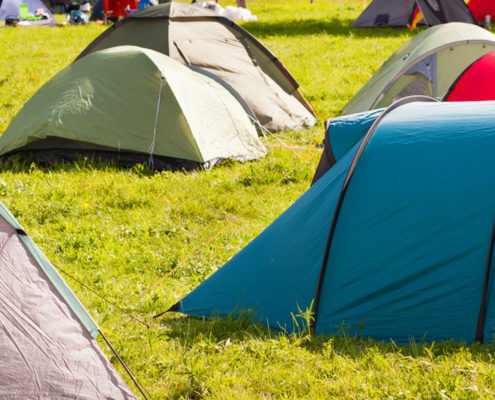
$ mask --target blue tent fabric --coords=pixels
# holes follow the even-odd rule
[[[325,137],[323,141],[323,151],[312,181],[312,185],[322,177],[336,162],[339,159],[358,141],[364,137],[375,121],[382,113],[385,109],[381,109],[348,115],[329,120],[330,121],[325,132]]]
[[[323,177],[290,208],[234,258],[179,303],[179,311],[200,317],[212,314],[225,315],[236,310],[255,310],[255,318],[269,324],[271,327],[292,330],[292,317],[310,308],[318,278],[321,265],[326,236],[328,232],[334,208],[353,155],[352,150]],[[313,211],[308,214],[308,207]],[[287,242],[292,246],[287,249]]]
[[[384,115],[360,157],[346,192],[332,241],[323,281],[315,328],[316,333],[337,334],[345,330],[347,334],[408,343],[411,339],[431,341],[454,340],[474,342],[479,314],[492,229],[495,219],[495,159],[492,154],[495,147],[495,102],[470,103],[412,103],[403,105]],[[253,310],[257,318],[270,326],[293,331],[292,316],[310,307],[314,298],[329,228],[344,179],[360,144],[359,140],[298,201],[234,258],[178,303],[179,311],[200,317],[223,316],[240,309]],[[495,302],[494,277],[491,273],[488,285],[484,332],[485,341],[495,340]]]
[[[337,161],[341,158],[360,140],[364,137],[376,119],[380,116],[384,109],[368,111],[356,114],[352,114],[336,118],[331,121],[326,133],[327,133],[332,151],[335,158]]]

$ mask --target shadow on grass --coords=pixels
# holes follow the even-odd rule
[[[448,341],[431,343],[411,340],[408,345],[399,345],[392,342],[384,342],[366,338],[351,337],[343,335],[339,336],[311,335],[307,332],[293,333],[287,333],[280,330],[272,329],[258,323],[252,323],[250,318],[246,317],[237,318],[215,318],[208,320],[192,317],[173,317],[162,320],[162,324],[165,329],[164,335],[179,341],[184,346],[193,346],[206,341],[212,344],[224,342],[228,340],[233,343],[249,340],[255,340],[262,341],[287,339],[292,346],[302,348],[313,353],[320,353],[324,350],[340,355],[357,359],[367,356],[370,352],[384,354],[399,354],[404,357],[420,358],[425,357],[433,358],[454,355],[462,351],[467,351],[479,359],[489,363],[494,363],[495,344],[482,345],[478,344],[469,345],[464,342]]]
[[[133,165],[121,164],[116,160],[100,161],[92,161],[87,158],[83,158],[75,160],[60,161],[54,162],[46,162],[37,160],[27,157],[23,157],[16,155],[0,161],[0,173],[5,172],[28,174],[38,171],[45,173],[49,173],[72,172],[85,170],[88,171],[97,171],[104,172],[108,171],[117,172],[125,172],[140,176],[150,176],[164,172],[182,172],[187,173],[201,170],[199,168],[181,168],[171,168],[159,170],[152,169],[145,163],[137,163]]]
[[[350,28],[354,20],[333,18],[326,21],[312,18],[313,19],[296,19],[287,21],[267,22],[250,22],[243,24],[243,27],[256,37],[261,38],[272,36],[297,36],[321,34],[327,34],[337,36],[348,36],[352,33],[353,37],[386,37],[388,38],[402,36],[409,31],[405,28]]]

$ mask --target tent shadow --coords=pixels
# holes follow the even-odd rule
[[[408,345],[401,345],[391,342],[378,341],[368,338],[351,337],[343,335],[337,336],[313,335],[303,332],[295,334],[269,328],[258,323],[251,323],[248,319],[214,318],[209,320],[193,317],[174,317],[161,320],[164,331],[163,335],[178,341],[182,346],[195,346],[207,340],[212,345],[224,343],[228,341],[233,344],[248,340],[254,340],[263,341],[284,339],[289,342],[289,346],[298,347],[315,354],[325,352],[356,359],[368,357],[370,353],[400,355],[401,357],[420,358],[427,357],[432,358],[455,355],[461,352],[468,352],[479,359],[489,363],[493,363],[495,352],[495,342],[485,345],[477,344],[469,345],[464,342],[447,341],[431,343],[411,339]]]
[[[105,172],[103,171],[114,171],[127,172],[142,176],[151,176],[162,172],[162,171],[150,169],[148,165],[141,163],[130,166],[121,165],[117,162],[109,161],[103,162],[93,161],[86,159],[75,160],[51,163],[36,161],[14,156],[0,162],[0,173],[5,172],[24,174],[39,171],[46,173],[72,172],[84,170]],[[177,172],[191,172],[191,170],[183,169],[173,169],[172,168],[164,171]]]
[[[365,38],[368,37],[386,37],[388,38],[402,36],[406,33],[409,33],[411,37],[419,31],[410,31],[405,28],[350,28],[354,20],[333,18],[325,21],[320,19],[311,18],[309,19],[295,19],[287,21],[267,22],[268,21],[258,22],[248,22],[243,24],[243,27],[256,37],[261,39],[273,36],[299,36],[321,34],[326,33],[333,36],[352,36]]]

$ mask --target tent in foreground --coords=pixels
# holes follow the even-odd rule
[[[341,113],[350,114],[388,106],[395,100],[412,95],[425,95],[441,99],[461,73],[478,58],[490,52],[495,50],[495,35],[480,27],[471,24],[457,23],[449,23],[430,28],[414,37],[398,49],[388,58],[374,75],[344,107]]]
[[[132,45],[152,49],[167,55],[184,64],[199,67],[217,76],[234,88],[251,108],[262,125],[271,130],[295,130],[314,125],[316,119],[311,109],[298,91],[299,85],[277,58],[253,36],[235,23],[204,8],[177,2],[172,2],[147,8],[117,22],[98,37],[79,55],[78,60],[93,52],[115,46]]]
[[[46,5],[40,0],[2,0],[0,3],[0,21],[4,21],[9,18],[16,17],[14,18],[24,17],[21,13],[21,8],[27,5],[27,9],[24,9],[27,15],[20,21],[18,25],[25,26],[48,25],[53,25],[57,22]],[[42,11],[43,16],[34,17],[34,15],[38,12]]]
[[[492,259],[495,215],[495,159],[492,154],[495,143],[495,102],[451,103],[409,102],[405,99],[377,116],[364,138],[356,142],[321,179],[293,205],[237,255],[170,309],[199,317],[223,316],[250,309],[255,318],[271,327],[294,332],[293,318],[306,310],[313,310],[314,329],[317,334],[348,334],[408,344],[411,339],[431,341],[454,340],[471,342],[495,339],[495,296]]]
[[[476,24],[476,21],[463,0],[373,0],[369,5],[352,25],[352,27],[399,27],[414,26],[418,23],[425,24],[431,26],[451,22],[463,22]]]
[[[495,100],[495,52],[490,52],[477,60],[462,73],[454,83],[445,96],[444,101],[478,101]]]
[[[0,138],[0,156],[4,158],[14,155],[24,156],[47,162],[77,159],[86,156],[90,160],[110,161],[123,165],[149,162],[154,169],[208,167],[226,158],[237,160],[254,160],[264,156],[267,152],[259,139],[254,116],[249,114],[249,109],[232,89],[198,70],[194,71],[166,56],[151,50],[128,45],[93,53],[74,63],[59,73],[34,94],[14,119]]]
[[[95,340],[100,331],[97,325],[52,265],[26,234],[19,224],[1,202],[0,205],[0,379],[0,397],[11,399],[29,399],[33,398],[46,399],[135,399],[135,397],[101,350]]]

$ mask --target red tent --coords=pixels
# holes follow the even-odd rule
[[[495,19],[495,0],[469,0],[468,6],[475,18],[479,21],[484,21],[486,16],[487,15],[491,15],[491,19]]]
[[[495,100],[495,52],[490,52],[480,58],[468,67],[453,85],[445,97],[445,101],[472,101]]]
[[[128,14],[127,10],[131,10],[136,11],[138,7],[139,1],[137,0],[104,0],[104,10],[108,18],[115,19],[125,18]]]

